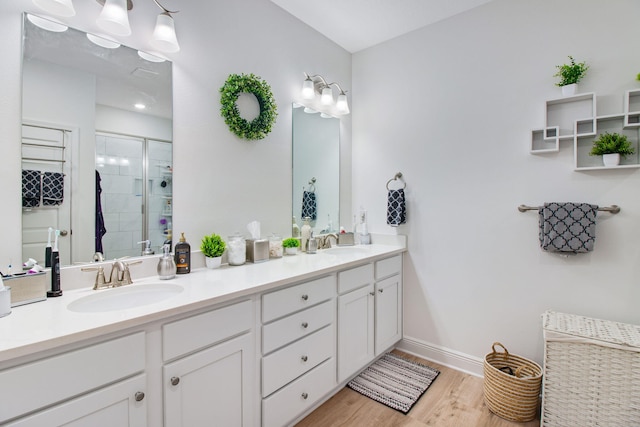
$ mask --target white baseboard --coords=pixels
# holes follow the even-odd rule
[[[430,343],[417,339],[405,336],[396,347],[397,349],[411,354],[472,375],[482,377],[483,375],[483,359]]]

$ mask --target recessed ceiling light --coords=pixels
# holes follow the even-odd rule
[[[30,22],[39,27],[45,30],[55,32],[62,32],[67,31],[68,27],[60,22],[52,19],[47,19],[31,14],[27,14],[27,18]]]
[[[114,40],[106,36],[98,36],[93,34],[87,33],[86,35],[89,40],[95,44],[102,47],[109,49],[113,49],[117,48],[121,46],[121,44]]]

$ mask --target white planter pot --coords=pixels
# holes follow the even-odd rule
[[[296,255],[298,252],[298,248],[296,247],[286,247],[285,249],[285,253],[288,255]]]
[[[565,97],[574,95],[577,91],[577,84],[573,83],[575,84],[566,85],[561,87],[562,91],[562,95]]]
[[[206,268],[215,269],[220,267],[222,257],[205,257]]]
[[[605,167],[609,167],[618,166],[620,163],[620,154],[618,153],[614,153],[612,154],[605,154],[602,156],[603,160],[603,163]]]

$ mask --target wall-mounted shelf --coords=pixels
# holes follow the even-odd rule
[[[536,129],[532,130],[532,136],[531,140],[530,153],[535,154],[539,154],[550,153],[559,151],[559,127],[555,127],[550,129]]]
[[[611,169],[640,168],[640,162],[639,144],[640,140],[640,127],[636,126],[625,126],[624,124],[627,120],[627,114],[625,114],[596,117],[595,122],[596,123],[594,132],[588,134],[576,135],[574,139],[574,150],[575,170],[579,171],[590,170]],[[619,166],[609,167],[603,166],[602,160],[601,156],[590,156],[589,153],[593,146],[593,142],[600,135],[607,132],[610,133],[617,133],[625,135],[634,148],[635,154],[622,158]]]
[[[626,92],[625,97],[624,109],[625,115],[625,120],[624,127],[636,126],[640,126],[640,90],[630,90]]]
[[[550,100],[546,102],[545,131],[545,137],[548,138],[552,137],[551,131],[558,128],[557,137],[561,139],[572,139],[576,133],[576,121],[586,122],[595,120],[596,114],[596,97],[594,92]]]

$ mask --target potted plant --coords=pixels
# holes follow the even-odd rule
[[[285,249],[285,253],[289,255],[295,255],[297,252],[300,245],[300,240],[296,238],[291,237],[283,240],[282,244]]]
[[[589,67],[585,62],[576,63],[572,56],[568,56],[570,63],[556,66],[558,72],[553,76],[561,78],[556,85],[562,88],[563,97],[572,95],[576,92],[577,84],[586,74]]]
[[[220,235],[214,233],[210,235],[205,235],[202,239],[200,248],[205,257],[205,260],[207,268],[218,268],[221,264],[221,258],[224,251],[225,251],[226,245]]]
[[[620,157],[625,158],[626,156],[634,153],[634,149],[628,139],[626,135],[622,135],[617,133],[611,133],[605,132],[593,141],[593,146],[588,155],[596,156],[601,155],[603,159],[604,166],[617,166],[620,161]]]

